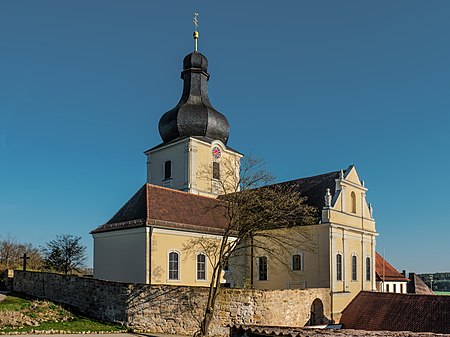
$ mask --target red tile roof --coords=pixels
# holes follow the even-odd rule
[[[363,291],[358,294],[348,306],[344,309],[340,321],[344,329],[356,329],[361,330],[430,332],[439,333],[450,333],[450,296],[423,295],[407,294],[387,293],[367,292]]]
[[[216,199],[184,192],[149,184],[145,184],[109,221],[91,232],[96,233],[107,231],[145,226],[150,225],[211,233],[220,233],[222,228],[227,226],[227,219],[225,211],[225,207],[221,206],[223,202]]]
[[[407,278],[400,273],[380,255],[376,252],[376,280],[379,281],[383,281],[383,279],[386,281],[390,281],[395,282],[393,281],[402,282],[407,282],[409,278]]]

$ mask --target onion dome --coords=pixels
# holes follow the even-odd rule
[[[214,140],[219,140],[226,144],[229,136],[229,124],[227,119],[211,105],[208,95],[208,89],[207,84],[210,75],[207,73],[208,65],[207,57],[196,51],[187,55],[183,61],[183,70],[180,75],[184,82],[183,91],[180,101],[173,109],[165,113],[161,118],[159,122],[159,132],[164,143],[166,143],[181,137],[205,137]]]

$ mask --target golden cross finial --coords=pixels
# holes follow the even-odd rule
[[[199,13],[197,12],[195,12],[194,15],[193,24],[194,22],[194,34],[193,32],[194,40],[194,51],[197,52],[198,50],[198,36],[199,38],[198,29],[198,17]]]

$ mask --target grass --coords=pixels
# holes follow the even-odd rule
[[[34,320],[39,325],[27,325],[22,322],[2,322],[0,318],[0,331],[5,333],[14,332],[49,331],[68,332],[122,332],[126,331],[126,327],[110,323],[105,323],[90,319],[80,315],[76,315],[58,305],[48,301],[39,301],[25,297],[21,294],[15,293],[10,293],[4,301],[0,302],[0,315],[6,316],[6,312],[18,312],[26,316],[27,319]]]
[[[438,291],[433,291],[437,294],[435,295],[446,295],[450,296],[450,292]]]
[[[22,295],[15,293],[10,293],[6,298],[6,299],[1,302],[0,303],[0,312],[3,311],[19,311],[22,309],[28,308],[31,304],[30,300],[28,300],[22,297],[19,297]]]

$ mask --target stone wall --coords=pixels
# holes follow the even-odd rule
[[[84,314],[103,321],[119,322],[138,330],[160,333],[191,335],[198,329],[209,290],[203,287],[191,287],[160,285],[142,285],[103,281],[90,278],[44,273],[16,271],[14,278],[14,290],[69,305]],[[215,319],[211,325],[211,336],[229,336],[228,324],[287,326],[304,326],[310,318],[311,303],[317,298],[322,301],[325,316],[329,317],[330,309],[330,300],[329,289],[281,290],[223,289],[218,299]]]

